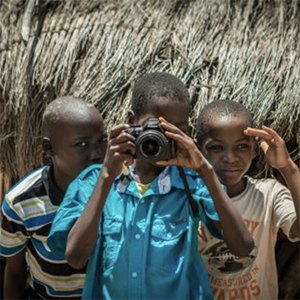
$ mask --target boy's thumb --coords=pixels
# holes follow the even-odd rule
[[[269,147],[269,145],[264,141],[260,143],[260,146],[263,152],[266,153]]]

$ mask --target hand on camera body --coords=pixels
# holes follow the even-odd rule
[[[166,121],[164,118],[160,117],[159,120],[162,127],[165,131],[165,135],[170,139],[174,140],[176,144],[176,149],[177,149],[175,157],[168,161],[161,161],[156,164],[162,166],[173,165],[185,167],[197,171],[201,170],[204,164],[208,164],[208,163],[198,148],[194,140],[189,136],[183,132],[176,126]]]
[[[105,168],[109,176],[114,178],[118,176],[121,172],[124,164],[128,165],[132,165],[134,161],[135,147],[134,140],[135,142],[135,137],[124,131],[130,127],[126,124],[120,124],[112,128],[108,141],[106,155],[104,159],[103,168]]]

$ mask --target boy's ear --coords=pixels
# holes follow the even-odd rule
[[[136,117],[133,111],[131,110],[129,110],[127,114],[127,117],[126,122],[131,125],[134,124],[136,124]]]
[[[46,155],[50,156],[54,156],[54,153],[50,138],[47,137],[43,137],[42,142],[42,148]]]

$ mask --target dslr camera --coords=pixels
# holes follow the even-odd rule
[[[132,126],[124,131],[135,137],[135,147],[136,149],[135,158],[143,160],[152,163],[163,160],[166,161],[171,159],[176,156],[176,144],[174,140],[166,137],[164,133],[164,130],[161,126],[158,119],[154,118],[150,118],[143,126],[137,125],[130,125]]]

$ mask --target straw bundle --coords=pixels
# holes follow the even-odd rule
[[[135,1],[131,0],[80,0],[73,1],[37,0],[19,1],[0,0],[0,165],[0,169],[13,176],[21,176],[41,164],[40,134],[42,113],[48,103],[58,96],[72,94],[84,98],[88,103],[95,104],[104,116],[108,128],[124,119],[129,103],[132,84],[144,72],[161,71],[170,72],[183,80],[189,89],[194,107],[191,123],[195,124],[196,117],[205,104],[218,98],[228,98],[245,104],[253,112],[258,125],[268,124],[280,133],[288,143],[294,159],[299,158],[300,135],[299,131],[300,121],[300,87],[299,0],[284,1],[202,0],[189,1],[171,0],[166,1],[152,0]]]

